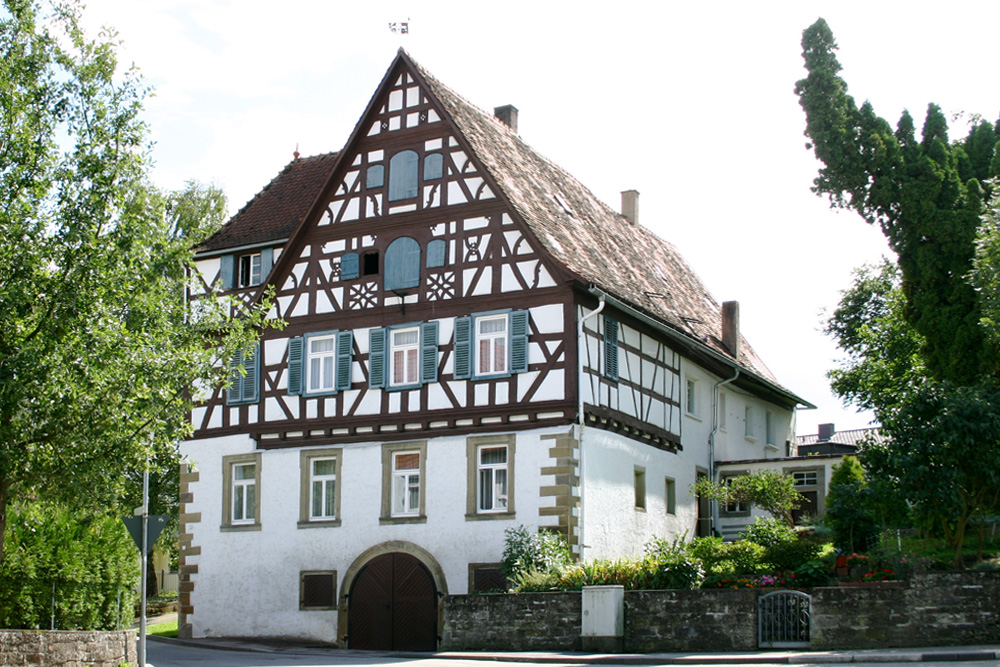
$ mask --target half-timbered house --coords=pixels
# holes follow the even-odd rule
[[[780,386],[739,333],[737,303],[718,304],[672,246],[639,224],[637,192],[623,193],[624,215],[609,208],[570,175],[531,149],[517,134],[517,110],[507,105],[488,115],[471,105],[400,51],[344,147],[337,153],[296,159],[198,251],[199,291],[217,290],[254,300],[266,284],[274,287],[274,316],[287,324],[282,330],[268,330],[229,388],[206,397],[192,415],[195,433],[181,450],[195,466],[182,472],[181,633],[195,636],[276,635],[308,637],[360,648],[433,648],[439,631],[439,596],[496,588],[505,529],[520,526],[560,531],[580,559],[637,555],[651,537],[705,534],[712,530],[712,511],[687,490],[698,476],[711,474],[716,460],[783,456],[794,431],[794,408],[804,401]]]

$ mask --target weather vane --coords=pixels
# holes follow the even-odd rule
[[[410,19],[411,18],[407,17],[406,21],[396,22],[389,22],[389,27],[390,31],[394,33],[405,34],[409,34],[409,27]]]

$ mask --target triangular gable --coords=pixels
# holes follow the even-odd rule
[[[317,196],[304,223],[296,230],[270,279],[276,286],[283,285],[300,253],[309,229],[340,223],[356,222],[392,214],[426,210],[474,202],[497,202],[497,185],[473,153],[468,142],[448,115],[414,62],[400,49],[339,156],[328,180]],[[424,160],[438,160],[442,178],[430,181],[421,180],[420,191],[413,197],[393,199],[391,177],[394,172],[389,163],[397,154],[401,141],[413,147],[423,175],[429,167]],[[542,258],[549,272],[566,277],[565,270],[542,252]],[[524,222],[515,220],[516,224],[538,249],[542,248]],[[506,199],[499,197],[505,207],[517,216]],[[399,139],[394,135],[404,130]]]

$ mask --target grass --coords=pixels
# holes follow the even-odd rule
[[[147,626],[147,635],[152,635],[171,638],[176,638],[178,633],[178,622],[175,620],[173,621]]]

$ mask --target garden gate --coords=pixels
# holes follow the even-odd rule
[[[758,599],[758,647],[763,648],[796,648],[809,646],[811,630],[810,595],[799,591],[779,590],[761,595]]]

